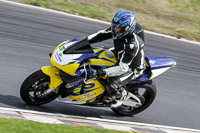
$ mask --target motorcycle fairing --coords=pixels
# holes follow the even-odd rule
[[[68,47],[72,47],[75,43],[74,41],[70,41],[70,42],[65,41],[63,42],[57,47],[56,48],[53,52],[50,60],[52,64],[61,70],[69,74],[74,76],[76,75],[75,73],[79,66],[82,61],[86,59],[92,58],[98,56],[94,53],[88,53],[80,54],[82,53],[76,54],[64,54],[64,52]]]
[[[105,90],[104,86],[97,80],[93,81],[93,79],[88,79],[90,80],[87,80],[83,87],[82,84],[72,89],[69,89],[70,94],[69,98],[79,101],[86,102],[86,101],[98,96],[98,95],[102,94]],[[53,66],[45,66],[41,68],[42,72],[49,76],[50,78],[50,82],[49,87],[50,89],[54,89],[56,88],[63,83],[63,81],[59,75],[60,70]],[[72,85],[71,87],[73,87]]]
[[[104,86],[97,80],[93,81],[93,79],[89,79],[84,86],[81,85],[77,87],[72,89],[71,91],[70,89],[70,94],[69,98],[79,101],[86,102],[86,101],[98,96],[98,95],[102,94],[105,90]]]
[[[76,76],[72,76],[61,71],[60,70],[60,75],[65,82],[65,87],[66,87],[69,94],[70,94],[69,97],[74,100],[79,101],[86,102],[86,101],[95,97],[103,93],[105,89],[101,83],[97,80],[89,79],[85,82],[85,79],[82,77],[78,75]]]

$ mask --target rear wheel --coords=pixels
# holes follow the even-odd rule
[[[141,102],[141,105],[139,107],[135,107],[124,105],[123,105],[116,109],[113,109],[111,108],[114,112],[120,115],[130,116],[134,115],[143,111],[151,105],[154,100],[155,99],[157,90],[156,91],[156,86],[153,82],[153,81],[149,83],[145,83],[136,85],[132,85],[128,87],[129,89],[129,93],[132,93],[133,94],[139,98]],[[134,100],[133,98],[132,100]]]
[[[20,95],[24,102],[31,105],[38,105],[45,104],[52,101],[58,97],[59,95],[58,91],[57,91],[59,88],[52,90],[54,91],[49,92],[46,90],[49,90],[50,78],[50,77],[45,74],[40,70],[38,70],[26,78],[21,87],[20,91]]]

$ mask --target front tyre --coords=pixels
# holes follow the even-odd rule
[[[136,85],[131,85],[128,87],[129,91],[129,93],[131,93],[138,97],[141,101],[142,105],[139,107],[134,107],[123,105],[116,109],[114,109],[110,108],[117,114],[127,116],[131,116],[139,113],[143,111],[151,105],[154,100],[156,96],[157,90],[156,91],[156,86],[153,82],[152,80],[150,83],[144,83]]]
[[[58,91],[56,91],[58,88],[54,90],[49,93],[47,93],[47,91],[49,88],[50,81],[50,77],[49,76],[44,74],[41,70],[38,70],[26,78],[22,85],[20,89],[20,95],[24,102],[31,105],[39,105],[48,103],[52,101],[58,97],[59,95]]]

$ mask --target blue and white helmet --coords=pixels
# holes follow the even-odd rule
[[[118,12],[117,12],[113,18],[111,26],[112,34],[113,39],[120,39],[125,36],[131,34],[135,29],[136,22],[136,18],[135,13],[132,12],[127,10],[122,10]]]

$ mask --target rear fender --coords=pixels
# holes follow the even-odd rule
[[[63,83],[63,81],[59,75],[59,71],[61,71],[59,69],[53,66],[45,66],[41,68],[42,72],[50,77],[50,81],[49,88],[51,89],[55,89],[56,88]]]
[[[152,74],[150,78],[150,80],[162,74],[171,68],[172,67],[165,67],[167,68],[163,68],[155,69],[151,70]]]

